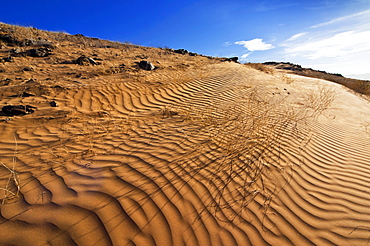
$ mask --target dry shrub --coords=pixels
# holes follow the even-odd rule
[[[12,165],[13,166],[9,167],[2,162],[0,162],[1,166],[5,168],[8,172],[9,170],[9,176],[6,180],[6,184],[4,188],[0,187],[0,190],[4,191],[4,195],[3,195],[1,204],[3,204],[8,200],[10,200],[18,196],[20,191],[20,181],[17,173],[15,170],[15,159],[13,159]]]
[[[213,102],[206,106],[187,108],[192,112],[180,112],[181,115],[187,115],[187,119],[193,124],[199,126],[199,133],[207,137],[197,148],[199,154],[183,161],[183,168],[194,177],[198,175],[205,177],[207,182],[212,182],[219,188],[214,194],[214,200],[218,202],[213,207],[232,207],[240,212],[257,196],[263,197],[266,210],[282,184],[276,184],[277,178],[273,175],[277,172],[285,176],[290,168],[285,168],[286,163],[282,165],[281,155],[289,150],[288,142],[292,139],[302,142],[307,141],[307,121],[310,117],[304,108],[294,108],[286,104],[286,98],[278,98],[270,97],[262,89],[249,89],[244,96],[234,103],[225,104]],[[204,152],[212,153],[210,157],[204,158]],[[227,202],[227,197],[238,202]]]
[[[0,181],[5,181],[6,184],[5,184],[4,188],[0,186],[0,190],[4,191],[4,195],[3,195],[1,204],[3,204],[8,200],[14,199],[15,198],[19,195],[20,189],[20,180],[18,176],[18,174],[15,170],[16,162],[17,156],[16,158],[18,144],[15,137],[15,148],[14,153],[12,159],[12,163],[11,167],[7,166],[7,165],[0,161],[0,167],[1,167],[5,168],[4,172],[9,172],[8,174],[8,178],[4,179],[0,179]]]
[[[294,79],[288,75],[286,74],[282,74],[279,76],[283,83],[290,84],[294,82]]]
[[[331,88],[327,86],[320,86],[316,89],[310,90],[308,90],[304,93],[302,97],[303,97],[305,106],[312,111],[311,116],[315,117],[321,114],[326,110],[329,109],[334,100],[335,100],[336,96],[334,89]]]
[[[245,63],[245,65],[252,68],[269,74],[273,74],[274,73],[274,69],[268,66],[261,63]]]
[[[364,128],[367,135],[370,137],[370,122],[365,122],[363,125]]]
[[[159,112],[163,118],[170,118],[179,114],[178,110],[173,107],[175,106],[171,105],[165,105],[161,110],[160,108]]]

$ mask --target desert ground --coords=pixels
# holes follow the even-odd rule
[[[163,48],[151,48],[29,28],[0,24],[0,109],[0,173],[0,245],[283,245],[370,245],[370,104],[368,96],[327,80],[291,74],[270,67],[263,71],[227,59],[210,57]],[[23,113],[13,115],[4,111],[4,106],[27,105]],[[156,69],[146,71],[137,64],[143,60],[152,62]],[[79,57],[89,58],[79,63]]]

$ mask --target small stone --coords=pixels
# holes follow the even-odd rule
[[[12,49],[12,51],[14,54],[18,54],[22,52],[21,49],[17,48],[16,49]]]
[[[6,57],[2,58],[2,61],[5,62],[14,62],[14,58],[10,56],[8,57]]]
[[[22,69],[24,70],[22,71],[34,71],[33,67],[26,67]]]
[[[147,61],[140,61],[138,65],[139,65],[140,68],[145,70],[150,71],[155,69],[155,67],[151,62]]]

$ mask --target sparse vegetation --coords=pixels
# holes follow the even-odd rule
[[[312,111],[312,116],[317,116],[321,114],[326,110],[330,108],[330,106],[335,99],[336,97],[335,93],[333,89],[327,86],[319,86],[319,88],[314,90],[308,90],[304,93],[303,97],[305,106]]]
[[[279,76],[283,83],[290,84],[294,82],[294,79],[288,75],[283,73],[279,75]]]
[[[201,153],[183,163],[183,167],[193,176],[200,175],[215,183],[218,189],[213,195],[218,202],[216,206],[237,207],[240,213],[256,196],[263,197],[266,212],[273,198],[284,184],[275,183],[276,178],[274,172],[286,176],[286,182],[289,182],[289,173],[294,166],[285,166],[281,164],[281,156],[289,152],[286,141],[293,139],[301,141],[302,145],[309,141],[307,124],[315,115],[308,113],[306,107],[313,107],[321,112],[328,108],[333,99],[333,95],[325,89],[321,89],[318,95],[313,96],[312,104],[298,108],[286,106],[285,98],[276,99],[267,96],[263,89],[254,88],[245,90],[245,95],[235,102],[227,105],[212,103],[202,108],[193,107],[180,111],[180,115],[184,115],[191,123],[200,127],[199,134],[207,136],[206,140],[197,149],[202,152],[212,152],[213,156],[203,161],[199,160]],[[232,192],[235,202],[222,200]],[[320,104],[316,99],[323,100]]]
[[[273,74],[274,73],[274,69],[264,64],[260,63],[244,63],[246,64],[243,64],[247,66],[258,70],[269,74]]]
[[[299,65],[289,63],[267,62],[263,64],[271,69],[275,68],[278,69],[282,69],[291,73],[304,76],[322,79],[338,83],[347,87],[358,93],[366,95],[370,95],[370,81],[353,79],[343,77],[341,74],[329,73],[322,71],[315,70],[307,68],[303,68]]]
[[[3,204],[8,200],[14,199],[15,198],[19,195],[20,189],[20,180],[18,176],[18,174],[15,169],[17,157],[16,158],[17,151],[17,147],[18,147],[16,138],[14,136],[15,142],[15,148],[14,153],[12,159],[12,164],[10,167],[0,161],[1,166],[5,168],[5,170],[9,172],[8,174],[8,178],[1,180],[0,181],[5,181],[5,183],[4,187],[0,187],[0,191],[1,189],[4,193],[1,204]]]

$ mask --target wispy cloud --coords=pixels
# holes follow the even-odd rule
[[[241,60],[246,60],[246,58],[251,54],[249,53],[245,53],[247,54],[243,54],[241,57]]]
[[[368,41],[370,37],[370,31],[354,32],[356,31],[349,31],[336,34],[333,36],[317,40],[311,41],[286,48],[285,51],[289,54],[295,56],[302,56],[312,60],[327,57],[342,57],[350,54],[362,52],[370,52],[370,42]]]
[[[263,41],[263,39],[257,38],[252,40],[246,41],[238,41],[234,43],[238,45],[243,45],[244,47],[250,51],[258,51],[269,50],[275,48],[272,44],[268,44]]]
[[[345,74],[358,74],[368,72],[370,64],[369,60],[370,54],[370,8],[363,11],[348,15],[335,18],[329,21],[320,23],[306,28],[288,38],[279,45],[283,49],[284,59],[292,61],[316,69]]]
[[[303,33],[299,33],[292,36],[288,39],[285,41],[293,41],[307,34],[307,32],[301,32]]]
[[[370,15],[370,9],[368,10],[367,10],[353,14],[345,16],[340,17],[327,22],[326,22],[311,26],[311,28],[316,28],[325,26],[336,23],[352,19],[357,17],[362,16]]]

